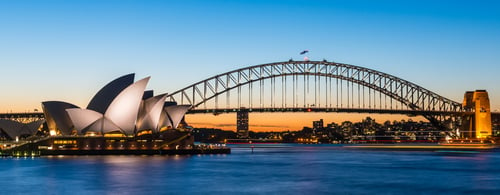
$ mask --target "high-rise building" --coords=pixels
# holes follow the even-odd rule
[[[313,121],[313,129],[315,130],[324,128],[324,126],[323,119],[318,120],[320,121]]]
[[[248,129],[249,131],[248,111],[240,111],[238,112],[237,113],[237,133],[239,138],[248,138],[249,136]]]

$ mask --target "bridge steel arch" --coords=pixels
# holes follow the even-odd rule
[[[340,63],[324,61],[291,61],[264,64],[251,66],[231,71],[214,76],[196,83],[174,92],[168,95],[167,99],[182,104],[188,104],[192,105],[191,112],[195,112],[199,110],[199,106],[214,98],[217,106],[217,98],[223,94],[229,95],[229,91],[256,82],[268,79],[275,79],[276,77],[303,76],[315,76],[339,79],[365,87],[378,92],[404,105],[406,109],[401,108],[393,111],[405,114],[416,113],[425,117],[432,122],[436,122],[436,116],[441,115],[439,116],[462,113],[463,111],[462,104],[451,100],[406,80],[375,70],[358,66]],[[294,104],[293,108],[300,107]],[[304,104],[303,107],[309,107]]]

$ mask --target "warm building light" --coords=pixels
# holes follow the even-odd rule
[[[103,135],[105,136],[103,137],[127,137],[122,133],[107,133]]]
[[[148,134],[152,134],[152,130],[144,130],[139,132],[138,131],[137,136],[139,136]]]

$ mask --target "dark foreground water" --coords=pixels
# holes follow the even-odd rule
[[[245,145],[234,146],[231,155],[167,156],[77,156],[26,158],[0,158],[0,194],[7,194],[191,194],[386,194],[500,194],[500,152],[493,152],[473,154],[448,154],[429,152],[354,150],[331,145],[279,145],[268,147],[264,145],[256,146],[253,154],[250,148],[237,148]]]

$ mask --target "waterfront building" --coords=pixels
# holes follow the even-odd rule
[[[42,102],[43,111],[47,122],[47,126],[51,135],[90,135],[125,136],[131,136],[156,133],[170,129],[176,129],[191,105],[178,105],[172,102],[166,103],[166,94],[161,94],[157,96],[153,96],[153,91],[144,91],[150,78],[149,76],[134,83],[134,74],[128,74],[112,81],[102,88],[91,100],[86,108],[81,108],[75,105],[69,103],[57,101],[50,101]]]

